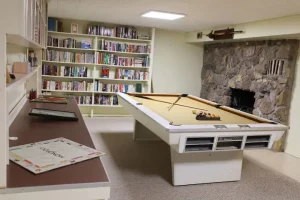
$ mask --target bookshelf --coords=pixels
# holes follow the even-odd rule
[[[0,131],[0,189],[7,188],[7,166],[9,163],[8,151],[9,147],[9,130],[11,125],[28,99],[28,93],[31,89],[35,89],[39,94],[40,90],[41,71],[40,71],[42,63],[42,50],[46,49],[47,37],[47,14],[48,0],[28,0],[24,1],[16,0],[10,0],[5,2],[5,5],[0,6],[0,17],[5,20],[0,21],[1,28],[0,33],[1,37],[0,42],[0,61],[1,63],[0,72],[6,76],[6,68],[11,73],[11,67],[14,62],[28,62],[28,51],[34,51],[36,55],[37,61],[36,63],[37,67],[32,68],[30,73],[24,74],[13,73],[16,78],[9,83],[7,83],[5,78],[0,80]]]
[[[112,27],[112,30],[121,27],[130,27],[126,26],[96,22],[84,21],[65,19],[59,19],[55,18],[60,25],[63,31],[48,31],[48,40],[47,49],[44,55],[43,66],[55,67],[56,73],[45,73],[43,70],[42,78],[47,86],[43,86],[41,92],[46,94],[65,95],[71,95],[80,98],[88,99],[89,104],[78,104],[83,115],[91,116],[104,115],[123,115],[127,113],[118,105],[99,105],[97,98],[101,98],[101,95],[109,97],[114,97],[121,87],[125,90],[120,92],[135,92],[137,85],[144,92],[151,92],[151,83],[155,32],[154,28],[133,27],[137,34],[148,35],[148,39],[126,38],[95,34],[88,34],[89,27],[98,26]],[[77,77],[73,75],[57,73],[63,67],[64,73],[66,68],[73,70],[82,70],[79,68],[84,68],[88,74],[83,77]],[[70,89],[59,89],[47,88],[51,81],[55,81],[57,87],[68,84],[73,86]],[[90,91],[78,91],[77,87],[85,86],[92,83],[94,88]],[[71,33],[71,23],[78,24],[78,33]],[[111,89],[96,89],[99,82],[102,87],[111,87]],[[87,63],[79,62],[78,57],[84,58],[82,60],[89,62]],[[108,72],[109,76],[103,76],[104,69]],[[131,77],[122,77],[126,73],[131,74]],[[82,48],[82,44],[88,44],[88,48]],[[77,45],[79,41],[81,45]],[[122,76],[117,75],[122,74]]]

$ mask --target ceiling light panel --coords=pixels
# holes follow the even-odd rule
[[[185,17],[185,15],[181,14],[172,13],[164,12],[154,11],[150,11],[144,14],[142,14],[142,17],[152,18],[168,20],[174,20]]]

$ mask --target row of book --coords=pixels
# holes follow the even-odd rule
[[[142,84],[136,84],[136,87],[134,87],[134,85],[116,84],[109,84],[103,83],[98,80],[96,80],[94,86],[94,91],[103,92],[126,92],[124,93],[133,92],[142,92]]]
[[[93,91],[94,85],[93,87],[93,82],[81,81],[75,81],[63,82],[47,80],[43,80],[43,83],[42,88],[48,90],[55,90],[72,91]]]
[[[49,17],[48,20],[48,31],[51,31],[62,32],[62,22],[59,21],[59,20]]]
[[[89,26],[88,29],[88,34],[95,35],[106,36],[111,37],[128,38],[133,39],[137,39],[137,31],[135,28],[131,27],[119,26],[112,28],[104,26],[99,25],[95,25],[93,26]]]
[[[47,65],[43,65],[42,68],[42,75],[56,76],[63,77],[92,77],[93,72],[92,72],[90,68],[86,67],[78,67],[72,66],[74,67],[66,66],[59,66]],[[110,71],[110,67],[102,67],[101,74],[101,78],[115,79],[134,80],[147,80],[148,78],[148,72],[140,71],[141,70],[123,69],[116,69],[116,71]]]
[[[141,57],[123,57],[113,54],[106,53],[102,53],[98,52],[98,64],[116,65],[121,66],[147,67],[149,66],[150,60],[149,56]]]
[[[94,100],[94,105],[118,105],[118,99],[116,95],[95,95]]]
[[[74,98],[76,101],[78,105],[92,105],[92,101],[93,97],[91,96],[74,96]]]
[[[116,79],[133,80],[147,80],[148,78],[148,72],[141,71],[137,70],[119,69],[116,69],[115,77]]]
[[[120,42],[114,41],[110,41],[103,39],[102,40],[100,45],[100,49],[103,50],[120,52],[137,53],[150,53],[151,50],[150,45],[135,44],[131,44]]]
[[[78,53],[61,51],[51,50],[47,50],[46,53],[46,60],[51,61],[64,62],[83,63],[94,63],[94,54],[84,53]]]
[[[112,96],[106,95],[95,95],[94,100],[94,105],[118,105],[118,99],[116,95],[110,95]],[[93,105],[93,97],[91,96],[74,96],[74,98],[76,101],[78,105]]]
[[[91,69],[87,67],[81,67],[59,66],[47,65],[43,65],[42,68],[42,75],[60,76],[63,77],[88,77],[88,74],[92,74]]]
[[[71,48],[78,48],[87,49],[91,49],[91,42],[89,41],[84,40],[80,41],[76,40],[73,38],[59,39],[61,38],[53,38],[52,36],[48,36],[47,45],[48,46],[56,47]]]
[[[94,100],[94,104],[93,103],[93,96],[74,96],[72,95],[73,99],[74,98],[78,105],[113,105],[118,105],[118,99],[116,95],[95,95]],[[48,92],[44,91],[43,90],[42,95],[52,95],[52,93],[47,91]]]

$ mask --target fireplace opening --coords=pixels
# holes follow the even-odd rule
[[[255,98],[255,94],[254,92],[238,89],[230,88],[231,90],[231,100],[230,107],[246,112],[252,114],[254,109]]]

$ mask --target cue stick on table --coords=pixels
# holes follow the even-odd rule
[[[146,99],[160,102],[165,103],[172,104],[169,102],[160,100],[154,99],[147,97],[136,95],[134,95],[135,97],[142,98]],[[185,105],[181,104],[174,104],[176,105],[184,107],[191,108],[199,110],[207,111],[207,110],[195,107]]]
[[[169,107],[168,111],[170,111],[175,104],[180,100],[182,96],[179,96],[177,100]]]

